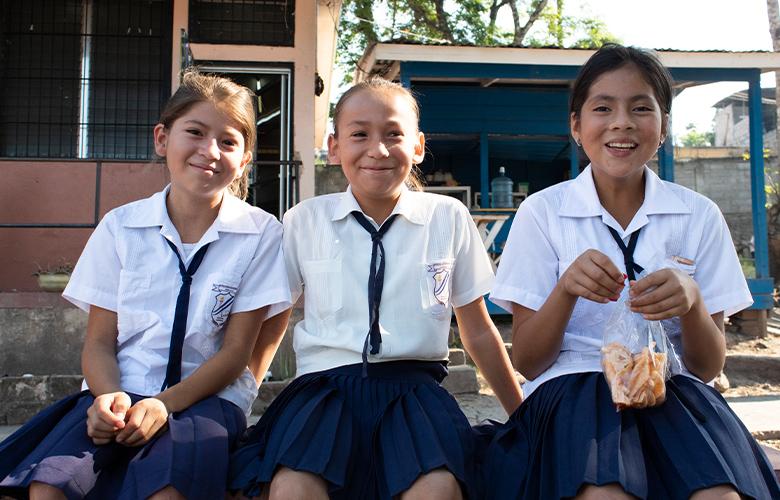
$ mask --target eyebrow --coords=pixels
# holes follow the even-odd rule
[[[371,122],[367,120],[354,120],[347,123],[346,126],[365,126],[370,125]],[[390,120],[384,124],[384,126],[397,127],[402,127],[402,122],[394,120]]]
[[[196,119],[189,119],[184,121],[185,124],[195,124],[208,129],[209,127],[207,124]],[[236,135],[242,135],[239,130],[234,131],[228,130],[224,131],[229,134]],[[233,128],[235,127],[230,127]]]
[[[603,94],[599,94],[589,98],[588,100],[602,100],[613,101],[618,99],[614,96]],[[630,101],[635,101],[645,99],[653,99],[653,96],[649,94],[638,94],[629,98]]]

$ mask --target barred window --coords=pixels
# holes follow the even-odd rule
[[[294,46],[294,26],[295,0],[189,0],[189,17],[190,41],[199,43],[252,44],[257,45]]]
[[[0,74],[0,153],[2,157],[37,158],[145,159],[152,157],[152,128],[170,91],[170,64],[172,0],[0,0],[3,14],[0,24]]]

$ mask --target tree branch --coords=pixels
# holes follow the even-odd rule
[[[513,7],[513,16],[515,20],[515,36],[513,42],[514,45],[521,45],[523,40],[534,23],[539,18],[547,4],[549,0],[537,0],[536,4],[532,13],[529,15],[529,19],[523,27],[519,27],[519,22],[517,14],[517,9],[513,2],[509,2]]]

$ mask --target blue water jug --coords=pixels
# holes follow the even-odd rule
[[[512,195],[512,189],[513,183],[511,179],[505,175],[505,167],[501,166],[499,169],[499,175],[491,181],[491,208],[514,208],[514,205]]]

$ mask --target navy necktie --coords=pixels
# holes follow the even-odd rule
[[[607,226],[610,233],[618,245],[623,254],[626,271],[629,280],[636,280],[636,273],[640,273],[644,271],[644,268],[633,261],[633,255],[641,228],[632,233],[629,239],[628,247],[626,246],[616,230],[609,226]]]
[[[193,258],[188,268],[186,268],[174,244],[165,237],[166,242],[177,257],[182,282],[177,299],[170,342],[169,355],[165,379],[160,390],[162,391],[180,382],[181,376],[182,352],[186,331],[191,281],[202,261],[210,243],[205,245],[199,249]]]
[[[371,235],[372,243],[372,251],[370,269],[368,280],[369,331],[365,340],[362,353],[363,365],[363,376],[367,376],[367,361],[369,344],[371,354],[378,354],[381,342],[381,336],[379,326],[379,311],[384,277],[385,253],[382,243],[382,238],[392,224],[398,214],[391,215],[377,231],[361,212],[353,211],[352,214],[360,225]]]

